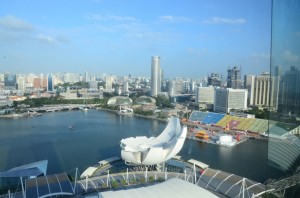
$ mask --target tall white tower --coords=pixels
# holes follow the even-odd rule
[[[161,87],[161,74],[160,61],[160,57],[158,56],[154,56],[152,57],[151,72],[151,96],[155,97],[156,96],[160,93]]]
[[[109,92],[113,90],[112,87],[113,81],[113,77],[110,75],[106,75],[105,77],[106,87],[106,91],[110,91]]]

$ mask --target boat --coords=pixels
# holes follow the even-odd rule
[[[210,138],[208,134],[204,131],[199,131],[195,136],[195,138],[202,140],[208,141]]]

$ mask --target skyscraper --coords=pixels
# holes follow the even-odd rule
[[[54,88],[53,77],[51,73],[50,72],[47,76],[47,91],[49,92],[53,92],[54,90]]]
[[[230,67],[227,71],[228,75],[227,73],[227,87],[229,88],[238,89],[242,88],[241,71],[241,70],[236,67],[233,67],[231,70]]]
[[[4,85],[6,89],[8,89],[12,90],[16,89],[16,82],[17,84],[16,78],[16,74],[7,73],[5,74],[4,75]]]
[[[281,86],[282,89],[281,92],[285,93],[281,99],[280,109],[278,110],[284,114],[292,114],[290,115],[296,114],[300,114],[300,69],[294,66],[291,66],[289,71],[286,71],[283,77],[283,86]]]
[[[161,77],[162,71],[160,67],[160,57],[158,56],[154,56],[152,57],[151,72],[151,96],[155,97],[156,96],[160,93],[161,87]]]
[[[253,105],[254,103],[254,90],[255,80],[255,76],[253,75],[245,75],[244,78],[244,88],[248,90],[248,103],[246,104],[250,105]]]
[[[106,75],[105,77],[106,87],[106,91],[109,91],[107,92],[113,91],[113,86],[112,88],[113,81],[113,77],[110,75]]]
[[[268,107],[270,104],[270,100],[269,98],[271,89],[270,91],[271,84],[270,86],[271,77],[270,79],[270,73],[262,73],[261,76],[257,76],[255,77],[255,81],[254,90],[252,94],[253,96],[254,105],[259,106],[264,106]]]
[[[222,85],[222,75],[221,75],[217,73],[211,73],[210,77],[209,75],[207,79],[208,83],[207,81],[207,86],[214,86],[221,87]]]

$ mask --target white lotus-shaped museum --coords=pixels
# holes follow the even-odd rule
[[[186,126],[181,127],[179,118],[171,117],[169,120],[168,124],[162,133],[157,137],[152,137],[148,138],[145,136],[139,136],[134,138],[132,137],[121,140],[121,156],[125,163],[131,165],[151,165],[160,164],[173,157],[180,151],[184,143],[187,134],[187,130]]]

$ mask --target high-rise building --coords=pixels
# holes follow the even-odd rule
[[[238,89],[226,88],[228,89],[222,88],[217,88],[216,90],[215,88],[214,106],[214,110],[215,112],[228,113],[233,109],[238,110],[246,110],[247,108],[247,90],[245,89]]]
[[[209,87],[197,87],[196,90],[196,95],[195,102],[200,103],[206,103],[213,104],[214,102],[214,90],[215,88],[211,86]]]
[[[265,72],[260,75],[262,76],[256,76],[255,79],[254,89],[252,93],[253,95],[253,104],[256,106],[267,106],[267,108],[270,104],[270,95],[271,87],[270,80],[271,82],[270,75],[270,74],[266,72]]]
[[[105,82],[106,87],[106,91],[113,91],[113,86],[112,88],[113,81],[113,77],[111,75],[107,75],[105,76],[105,80],[106,84]]]
[[[280,103],[281,103],[278,108],[283,114],[289,114],[293,115],[296,114],[300,114],[300,69],[294,66],[291,66],[289,71],[286,71],[283,77],[281,88],[283,89],[279,91],[285,94],[282,94]]]
[[[123,91],[124,93],[128,93],[129,91],[129,86],[128,81],[125,81],[123,84]]]
[[[262,107],[262,106],[269,107],[273,110],[276,110],[278,105],[278,98],[279,82],[279,78],[274,77],[274,75],[271,79],[269,72],[264,72],[259,76],[249,75],[245,75],[244,80],[244,86],[248,91],[248,105],[252,105]]]
[[[90,81],[90,79],[87,71],[86,73],[85,71],[83,79],[85,83],[86,82]]]
[[[229,88],[238,89],[242,88],[241,71],[241,70],[236,67],[233,67],[231,70],[230,67],[227,71],[227,87]]]
[[[279,102],[282,101],[283,92],[279,90],[283,90],[283,82],[282,71],[282,67],[280,66],[275,66],[274,68],[274,72],[270,74],[272,74],[271,81],[271,86],[270,105],[272,109],[270,110],[278,110]],[[272,70],[270,71],[272,72]]]
[[[50,72],[47,76],[47,91],[49,92],[53,92],[54,90],[54,79],[52,74]]]
[[[244,88],[247,89],[248,93],[247,102],[248,105],[253,105],[254,103],[253,99],[254,97],[253,98],[255,79],[255,75],[245,75],[244,78]]]
[[[173,95],[175,92],[175,85],[176,87],[175,82],[174,80],[170,80],[170,82],[169,80],[167,84],[168,86],[168,93],[169,95]]]
[[[217,73],[211,73],[211,75],[207,77],[207,86],[212,86],[221,87],[222,85],[222,75],[221,75]]]
[[[155,97],[156,96],[160,93],[161,87],[161,81],[162,71],[160,67],[160,57],[158,56],[154,56],[152,57],[151,70],[151,96]]]
[[[26,87],[25,82],[24,76],[18,76],[17,79],[17,89],[23,91],[24,92]]]
[[[190,89],[189,81],[185,80],[183,81],[182,82],[182,93],[189,93]]]
[[[190,83],[190,93],[194,93],[195,91],[195,81],[191,80]]]
[[[16,82],[17,84],[16,78],[16,74],[6,73],[4,76],[4,83],[5,89],[16,89]]]
[[[4,82],[4,74],[0,73],[0,83]]]

